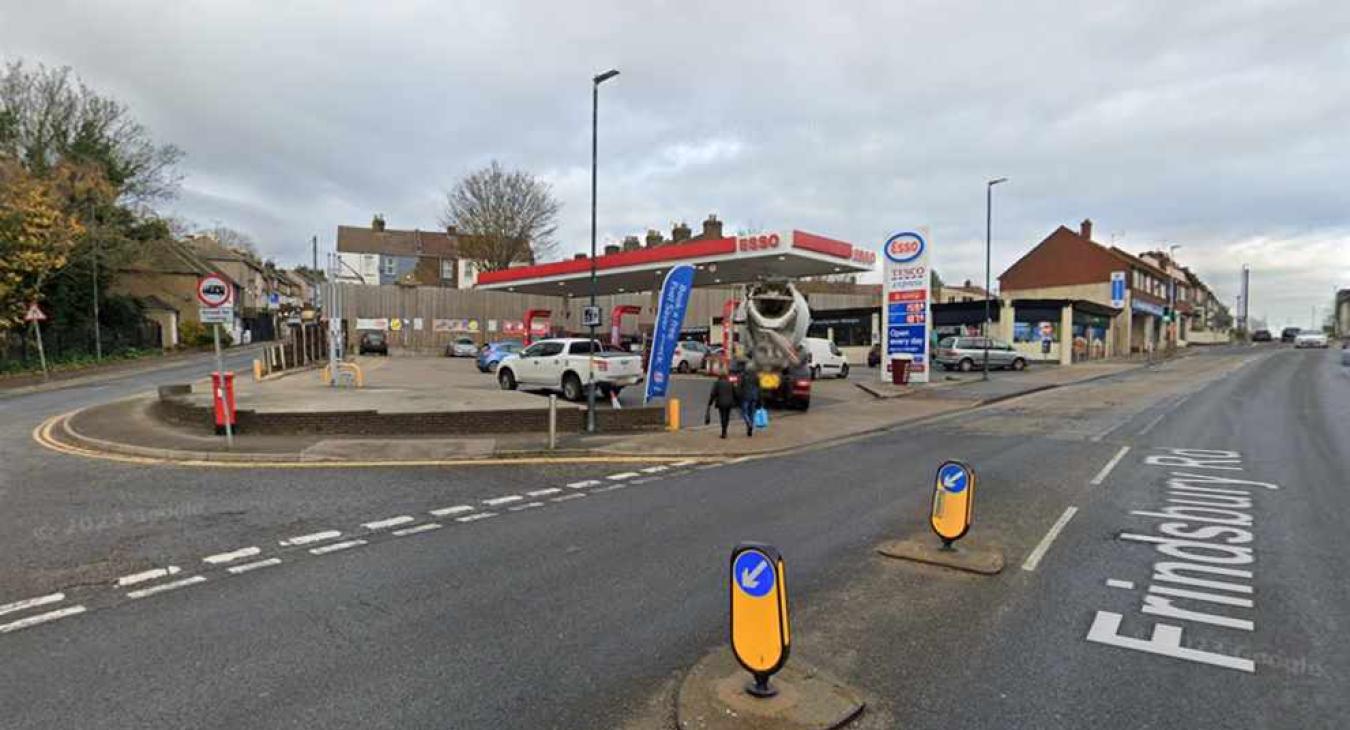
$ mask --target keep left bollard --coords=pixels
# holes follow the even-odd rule
[[[778,691],[769,684],[770,677],[781,669],[789,657],[790,633],[784,559],[776,548],[766,544],[747,542],[740,544],[732,551],[730,561],[730,628],[732,648],[738,662],[753,675],[753,680],[746,688],[746,693],[759,698],[773,697]]]

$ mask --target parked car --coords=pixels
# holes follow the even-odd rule
[[[1283,343],[1293,343],[1296,339],[1301,330],[1297,327],[1287,327],[1282,330],[1280,341]]]
[[[983,367],[986,344],[986,337],[947,337],[940,341],[935,352],[935,361],[946,370],[958,369],[965,372]],[[990,368],[1010,368],[1014,370],[1022,370],[1028,365],[1024,356],[1007,343],[990,338],[988,342],[988,362]]]
[[[445,352],[445,357],[474,357],[478,354],[479,348],[473,338],[466,336],[462,336],[454,339],[451,343],[447,344]]]
[[[1295,337],[1295,348],[1317,348],[1326,349],[1329,345],[1329,341],[1327,336],[1324,332],[1313,330],[1303,330]]]
[[[672,359],[672,369],[681,373],[687,373],[702,370],[708,355],[709,349],[705,344],[697,341],[678,341]]]
[[[870,368],[875,368],[880,366],[881,362],[881,344],[876,342],[869,350],[867,357],[867,366]]]
[[[802,342],[808,353],[808,365],[811,378],[818,379],[826,375],[832,375],[839,378],[847,378],[849,370],[849,364],[846,357],[832,341],[824,338],[806,337]]]
[[[1270,342],[1274,340],[1269,330],[1261,329],[1255,331],[1252,336],[1252,342]]]
[[[520,387],[559,390],[567,400],[579,401],[587,396],[585,382],[593,370],[596,385],[603,396],[617,395],[623,388],[641,382],[643,375],[642,359],[638,355],[619,352],[604,352],[599,342],[584,339],[557,338],[537,341],[519,352],[505,356],[498,365],[497,376],[500,387],[505,390],[514,390]]]
[[[388,344],[384,332],[363,332],[359,340],[358,351],[361,356],[370,353],[377,353],[386,356],[388,355]]]
[[[507,356],[520,352],[524,346],[519,340],[501,340],[484,345],[478,352],[476,363],[478,370],[485,373],[496,370],[501,361]]]

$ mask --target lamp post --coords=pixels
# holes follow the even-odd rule
[[[1170,244],[1168,256],[1169,264],[1169,301],[1171,320],[1168,324],[1169,349],[1175,350],[1179,341],[1179,319],[1176,307],[1176,291],[1177,285],[1175,272],[1176,268],[1175,251],[1183,246],[1176,244]]]
[[[1007,182],[1007,177],[987,181],[986,190],[986,258],[985,299],[985,317],[983,337],[984,350],[983,356],[982,379],[987,381],[989,377],[989,355],[991,316],[991,233],[992,211],[992,189],[995,185]]]
[[[596,306],[597,284],[596,253],[597,223],[597,200],[598,134],[598,92],[600,84],[609,79],[619,75],[619,71],[614,68],[593,77],[592,155],[591,196],[591,218],[589,304],[592,309]],[[592,357],[588,359],[587,416],[587,433],[594,433],[596,429],[595,418],[596,396],[594,380],[594,357],[596,353],[592,352]],[[592,348],[595,348],[596,328],[593,320],[588,328]]]

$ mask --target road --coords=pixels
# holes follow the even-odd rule
[[[725,558],[732,545],[748,538],[774,543],[788,558],[794,613],[794,661],[813,662],[858,689],[869,703],[859,727],[1338,727],[1350,713],[1350,649],[1339,637],[1350,606],[1350,571],[1339,558],[1347,512],[1350,380],[1333,352],[1246,348],[1211,352],[870,437],[769,459],[719,464],[568,464],[396,469],[197,469],[119,464],[42,452],[28,434],[47,415],[197,372],[162,372],[136,380],[3,399],[0,604],[61,594],[49,603],[0,612],[0,625],[82,606],[83,611],[0,634],[0,713],[6,727],[660,727],[669,719],[668,694],[678,674],[725,640]],[[1234,501],[1255,561],[1227,566],[1253,575],[1218,574],[1229,588],[1161,581],[1156,538],[1167,520],[1130,514],[1175,507],[1167,481],[1182,471],[1279,486],[1246,486],[1251,504]],[[976,522],[966,544],[1002,549],[1009,568],[991,579],[881,558],[872,549],[885,538],[922,534],[933,468],[945,456],[967,460],[980,475]],[[1181,626],[1182,645],[1251,666],[1223,666],[1104,642],[1102,613],[1121,616],[1119,635],[1148,640],[1155,623]],[[1150,594],[1228,625],[1141,612]],[[1207,466],[1149,465],[1148,457],[1199,458],[1199,451],[1206,448]],[[1208,600],[1149,589],[1206,591]]]

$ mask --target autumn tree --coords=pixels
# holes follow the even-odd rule
[[[494,160],[489,166],[470,173],[460,180],[447,195],[441,221],[443,225],[456,228],[460,235],[460,256],[476,263],[481,271],[501,270],[518,263],[530,263],[551,258],[556,254],[558,245],[553,238],[561,205],[554,197],[549,184],[524,171],[506,170]]]
[[[0,161],[0,330],[22,325],[24,313],[29,303],[42,300],[47,280],[65,267],[76,243],[85,232],[77,218],[64,210],[64,200],[52,181],[36,177],[12,161]]]

